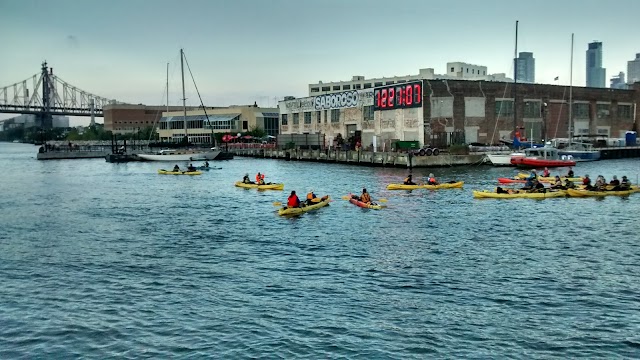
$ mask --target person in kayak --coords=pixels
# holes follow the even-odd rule
[[[532,193],[545,192],[545,188],[543,184],[536,179],[534,179],[533,182],[533,187],[528,191]]]
[[[547,167],[545,167],[543,173],[543,177],[548,177],[550,176],[550,172]]]
[[[566,177],[572,178],[573,176],[574,178],[574,173],[571,167],[570,166],[567,174]]]
[[[618,186],[620,185],[620,181],[618,180],[616,175],[613,175],[613,177],[609,184],[609,185]]]
[[[582,181],[582,185],[584,185],[585,189],[590,190],[591,190],[592,186],[591,185],[591,179],[590,179],[588,174],[586,174],[583,179]]]
[[[248,173],[246,173],[243,178],[242,182],[246,184],[252,184],[252,182],[250,180]]]
[[[179,166],[176,164],[173,169],[173,172],[179,172],[180,170]]]
[[[416,185],[412,180],[412,174],[409,174],[406,179],[405,177],[404,184],[405,185]]]
[[[205,168],[209,168],[209,164],[208,161],[205,160],[204,166]]]
[[[360,196],[354,195],[352,195],[352,198],[367,204],[371,204],[372,203],[370,195],[367,191],[366,188],[363,188],[362,193]]]
[[[551,184],[550,188],[553,189],[564,189],[564,187],[560,178],[560,176],[556,175],[554,180],[553,184]]]
[[[576,187],[574,183],[568,178],[565,178],[564,187],[567,189],[574,189]]]
[[[265,176],[259,172],[258,172],[256,176],[256,180],[255,182],[260,185],[264,184],[264,178]]]
[[[307,195],[306,201],[307,205],[311,205],[311,204],[319,202],[320,200],[315,194],[313,191],[313,189],[310,189]]]
[[[295,191],[291,191],[291,193],[289,197],[288,196],[287,207],[300,207],[300,201]]]
[[[594,187],[598,190],[606,190],[606,181],[603,175],[598,175],[598,177],[596,179],[595,185]]]
[[[627,177],[628,176],[624,176],[623,175],[622,180],[620,183],[619,190],[628,190],[631,188],[631,184]]]
[[[433,173],[430,173],[427,179],[427,184],[430,185],[438,185],[438,182],[437,182],[435,177]]]
[[[190,163],[187,168],[187,171],[191,172],[196,171],[196,168]]]

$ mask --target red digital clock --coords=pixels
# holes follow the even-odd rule
[[[414,81],[412,82],[378,87],[374,89],[374,110],[391,110],[401,108],[406,108],[421,107],[423,94],[422,89],[423,85],[422,81]]]

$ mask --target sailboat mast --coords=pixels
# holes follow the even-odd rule
[[[181,65],[182,86],[183,104],[183,118],[186,144],[188,142],[187,125],[186,104],[185,86],[184,77],[184,58],[183,49],[180,49]]]
[[[573,63],[574,35],[572,32],[571,38],[571,42],[570,71],[570,75],[569,98],[569,115],[568,136],[568,140],[570,146],[572,138],[571,132],[572,126],[572,83]]]
[[[169,63],[167,63],[166,70],[166,99],[166,111],[169,112]]]
[[[517,57],[518,35],[518,25],[519,21],[516,21],[515,38],[514,64],[514,75],[513,96],[514,100],[513,107],[513,121],[514,135],[517,130],[517,93],[516,89],[517,81]]]

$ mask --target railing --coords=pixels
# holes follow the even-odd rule
[[[263,143],[226,143],[219,146],[219,148],[238,149],[258,149],[265,148],[272,149],[277,147],[277,144],[273,143],[261,144]]]

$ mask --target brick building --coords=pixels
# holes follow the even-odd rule
[[[165,106],[128,105],[124,104],[112,104],[103,106],[104,120],[104,126],[105,130],[118,134],[134,133],[139,129],[150,127],[157,123],[162,116],[162,112],[167,111],[167,107]],[[173,106],[168,109],[172,111],[182,110],[182,106]]]
[[[282,134],[320,133],[325,134],[329,144],[339,134],[345,138],[355,135],[361,136],[363,146],[370,146],[375,140],[379,144],[387,143],[391,140],[413,140],[440,146],[453,142],[496,144],[502,139],[512,139],[515,127],[524,128],[521,133],[537,142],[543,140],[568,137],[569,125],[569,87],[543,84],[517,84],[514,121],[513,83],[459,80],[416,80],[422,83],[422,107],[398,108],[380,110],[380,106],[375,106],[379,90],[390,86],[362,90],[331,94],[337,99],[324,102],[326,95],[283,101],[279,103]],[[605,135],[611,137],[624,137],[624,133],[633,128],[639,112],[637,105],[640,101],[640,83],[636,83],[628,90],[597,88],[573,87],[572,135]]]

